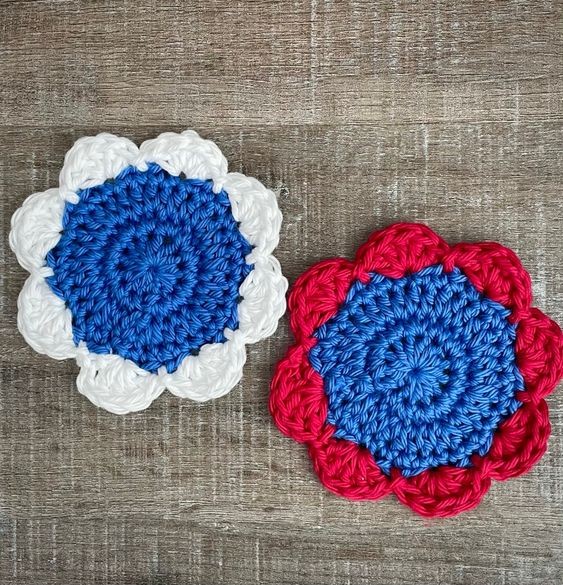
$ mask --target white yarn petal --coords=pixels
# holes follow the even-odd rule
[[[77,353],[77,348],[74,343],[72,329],[72,317],[64,302],[53,293],[46,281],[43,274],[32,274],[26,281],[18,298],[18,327],[27,343],[36,351],[58,360],[75,357]]]
[[[76,141],[65,157],[64,164],[59,177],[61,197],[72,203],[77,203],[79,198],[76,193],[80,190],[92,187],[101,184],[108,179],[116,177],[126,167],[132,165],[138,155],[139,149],[133,142],[125,138],[106,133],[102,133],[95,136],[82,137]]]
[[[201,402],[220,397],[229,392],[241,379],[244,365],[246,361],[246,354],[243,336],[239,330],[233,332],[227,329],[224,334],[228,337],[227,342],[208,344],[204,345],[197,356],[189,356],[184,359],[176,371],[171,374],[165,374],[163,378],[169,391],[178,396]]]
[[[189,178],[205,180],[211,179],[218,182],[227,174],[227,161],[215,143],[211,141],[203,139],[194,131],[186,131],[181,134],[171,133],[163,133],[156,138],[142,142],[139,155],[135,165],[142,170],[146,170],[147,163],[154,162],[171,174],[176,176],[183,173]]]
[[[47,253],[56,245],[60,237],[65,202],[61,199],[58,189],[54,188],[46,191],[30,195],[12,217],[11,222],[11,231],[9,237],[10,246],[22,267],[30,273],[44,266]]]
[[[223,182],[222,187],[227,193],[231,204],[234,219],[240,223],[240,231],[255,249],[246,260],[253,264],[255,256],[271,254],[278,244],[282,218],[277,202],[275,194],[256,179],[237,173],[229,173]]]
[[[288,282],[282,274],[281,267],[277,259],[271,255],[257,258],[254,268],[248,275],[239,289],[240,294],[243,298],[238,307],[239,329],[243,334],[247,343],[254,343],[273,334],[277,328],[279,319],[285,313],[286,305],[285,296],[288,286]]]
[[[116,355],[91,353],[82,345],[78,353],[77,362],[80,367],[77,383],[78,390],[96,405],[116,414],[125,414],[146,409],[163,391],[165,387],[158,375],[147,372],[131,361]]]

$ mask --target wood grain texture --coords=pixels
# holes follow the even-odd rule
[[[563,400],[561,390],[549,398],[553,431],[548,453],[531,474],[493,487],[479,509],[450,520],[429,521],[418,518],[391,498],[375,503],[349,503],[320,488],[303,447],[281,436],[270,420],[267,405],[269,376],[290,340],[285,318],[275,336],[251,348],[243,382],[227,397],[202,405],[164,395],[145,412],[120,418],[97,409],[75,391],[76,364],[56,361],[33,353],[15,329],[16,299],[25,277],[7,246],[10,216],[28,194],[55,185],[64,154],[78,136],[112,130],[138,142],[164,131],[192,127],[219,144],[232,166],[281,190],[280,203],[285,216],[278,256],[290,281],[315,261],[334,255],[350,255],[371,231],[398,220],[425,221],[450,241],[495,239],[516,250],[532,275],[537,306],[563,322],[562,82],[561,3],[556,1],[448,2],[313,0],[309,2],[140,0],[0,1],[1,79],[0,202],[1,221],[0,402],[0,583],[19,584],[268,584],[560,584],[563,580]]]

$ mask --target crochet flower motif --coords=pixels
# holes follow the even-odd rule
[[[271,387],[270,410],[281,432],[307,445],[320,481],[331,491],[350,499],[377,499],[392,493],[404,504],[423,516],[449,516],[476,507],[494,480],[504,480],[527,472],[543,455],[551,428],[545,398],[555,387],[563,373],[563,337],[559,326],[531,305],[531,280],[514,253],[497,243],[462,243],[451,247],[425,225],[396,224],[373,234],[357,253],[354,263],[339,257],[318,263],[298,278],[289,296],[290,322],[297,342],[278,365]]]
[[[227,161],[213,142],[204,140],[191,130],[181,134],[165,133],[138,146],[126,139],[109,134],[80,138],[66,155],[58,188],[31,195],[13,216],[10,243],[22,267],[31,272],[18,299],[18,326],[26,341],[37,351],[58,359],[75,358],[80,367],[77,389],[97,405],[118,414],[145,409],[166,388],[178,396],[203,401],[224,395],[240,380],[246,357],[245,345],[272,335],[284,310],[287,283],[272,252],[277,245],[282,218],[274,194],[255,179],[227,171]]]

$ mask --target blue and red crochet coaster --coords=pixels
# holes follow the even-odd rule
[[[324,485],[338,494],[353,499],[377,499],[392,492],[415,511],[426,516],[450,516],[476,506],[489,488],[492,479],[503,480],[525,472],[543,455],[550,430],[546,398],[563,374],[563,338],[558,325],[532,306],[531,280],[514,253],[496,243],[461,244],[451,247],[425,225],[396,224],[373,235],[358,251],[354,263],[338,257],[313,266],[297,280],[289,297],[290,323],[297,341],[278,365],[271,387],[270,408],[277,425],[286,434],[308,445],[315,469]]]

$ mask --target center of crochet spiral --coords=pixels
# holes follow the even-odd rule
[[[328,422],[335,426],[335,436],[363,446],[369,450],[384,473],[389,474],[392,468],[398,468],[404,476],[411,476],[440,465],[469,466],[472,454],[484,455],[489,450],[494,432],[500,423],[521,405],[514,394],[523,388],[523,380],[514,358],[515,327],[506,319],[510,312],[501,305],[482,296],[458,268],[446,274],[441,265],[435,265],[399,279],[373,274],[369,283],[354,282],[339,312],[316,331],[317,344],[310,352],[311,365],[323,378],[328,401]]]
[[[55,273],[48,280],[53,291],[64,300],[72,313],[74,342],[85,342],[90,351],[103,354],[115,353],[154,373],[163,365],[172,373],[187,355],[196,354],[203,344],[224,342],[224,328],[237,329],[238,323],[239,287],[253,267],[244,260],[252,248],[242,235],[232,215],[229,199],[225,192],[213,193],[213,182],[173,176],[156,164],[150,164],[146,172],[129,166],[117,178],[79,192],[79,203],[66,205],[61,238],[47,256],[47,263]]]

